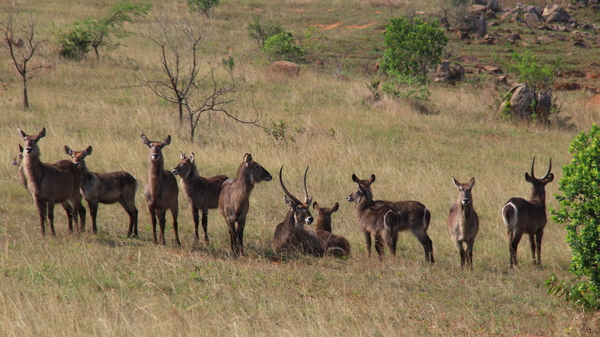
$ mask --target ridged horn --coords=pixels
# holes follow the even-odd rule
[[[303,204],[298,199],[291,194],[285,186],[282,179],[282,173],[283,165],[280,169],[279,176],[280,185],[287,196],[297,205]]]

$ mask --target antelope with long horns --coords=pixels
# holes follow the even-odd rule
[[[202,213],[202,225],[204,232],[204,240],[206,245],[210,244],[207,232],[208,220],[208,210],[218,208],[218,203],[223,183],[229,178],[224,175],[219,175],[208,178],[199,176],[195,161],[195,156],[192,152],[188,158],[184,153],[180,151],[180,162],[172,171],[174,175],[178,175],[187,199],[191,209],[195,226],[195,241],[199,241],[199,209]]]
[[[326,253],[338,257],[347,257],[351,255],[350,243],[344,236],[332,234],[332,214],[338,211],[340,205],[336,202],[331,208],[322,207],[315,201],[312,208],[318,212],[317,219],[315,225],[315,231],[324,246]]]
[[[384,202],[379,200],[375,201],[372,196],[370,185],[376,178],[373,174],[369,180],[361,180],[353,173],[352,178],[357,185],[357,189],[347,197],[347,202],[353,202],[356,217],[365,237],[368,257],[371,257],[371,249],[372,241],[371,236],[375,237],[375,248],[380,260],[383,260],[384,248],[386,244],[390,250],[391,255],[395,257],[399,228],[399,223],[400,215],[390,206]]]
[[[531,196],[529,200],[516,197],[508,200],[502,209],[502,218],[507,228],[507,232],[509,244],[510,262],[511,267],[518,265],[517,252],[517,248],[523,234],[529,234],[533,263],[537,265],[541,265],[541,247],[544,228],[547,222],[546,207],[546,197],[545,186],[554,180],[554,176],[551,172],[552,166],[552,162],[550,158],[548,170],[544,176],[540,178],[536,178],[534,174],[535,156],[531,167],[531,175],[525,172],[525,180],[532,185]]]
[[[459,192],[456,203],[451,206],[448,219],[448,227],[451,238],[459,250],[461,261],[461,268],[467,266],[473,269],[473,262],[472,258],[474,242],[479,228],[479,219],[473,205],[472,190],[475,184],[475,178],[472,178],[468,184],[462,184],[452,177],[452,181],[457,188]]]
[[[154,141],[150,141],[145,134],[141,134],[141,142],[149,147],[148,162],[148,179],[145,186],[144,195],[147,203],[147,207],[150,213],[153,232],[153,240],[155,244],[166,245],[164,233],[166,225],[166,212],[170,209],[173,219],[173,226],[176,243],[181,246],[178,231],[178,187],[176,179],[170,170],[164,170],[164,160],[162,152],[163,147],[171,144],[171,137],[169,134],[162,142]],[[160,237],[157,241],[157,235],[156,230],[157,218],[160,226]]]
[[[81,229],[78,223],[77,215],[81,204],[81,195],[79,191],[81,183],[81,175],[76,163],[72,163],[64,167],[43,163],[40,161],[40,151],[37,142],[46,135],[46,129],[44,128],[35,136],[28,135],[19,128],[17,128],[18,134],[25,140],[25,145],[23,153],[22,166],[28,189],[33,198],[38,210],[42,235],[45,235],[45,225],[48,221],[52,236],[55,236],[54,221],[54,207],[56,203],[61,203],[68,201],[72,210],[72,217],[69,217],[69,232],[73,234],[73,225],[71,219],[75,219],[75,224],[76,232],[79,233]]]
[[[129,215],[130,220],[127,237],[138,237],[138,211],[135,204],[135,196],[137,192],[138,184],[137,179],[127,172],[121,171],[106,173],[95,173],[90,171],[85,160],[86,157],[92,153],[92,146],[88,146],[84,151],[74,151],[65,145],[65,153],[73,158],[73,162],[77,163],[82,175],[82,184],[80,190],[83,198],[87,201],[92,221],[92,230],[95,235],[97,232],[97,216],[99,203],[106,204],[113,204],[118,202]]]
[[[277,225],[273,239],[273,248],[276,253],[280,253],[292,251],[297,251],[307,255],[311,255],[319,257],[323,256],[324,252],[324,248],[321,241],[315,232],[311,229],[303,227],[311,224],[314,220],[309,209],[313,198],[309,198],[306,186],[306,178],[308,166],[304,175],[304,189],[305,197],[304,202],[293,196],[284,185],[282,178],[282,166],[279,173],[279,179],[281,187],[286,195],[284,200],[290,207],[283,222]]]
[[[392,201],[378,200],[377,202],[392,208],[398,214],[398,221],[397,230],[400,231],[410,230],[423,246],[425,254],[426,261],[434,264],[433,246],[432,242],[427,233],[431,217],[431,214],[425,205],[417,201]],[[373,175],[367,180],[361,180],[353,174],[353,180],[372,199],[373,197],[371,186],[375,179],[375,175]]]
[[[218,207],[221,214],[227,223],[230,236],[230,242],[232,253],[237,256],[243,256],[243,235],[247,214],[249,210],[249,198],[254,187],[258,183],[264,181],[271,181],[272,177],[268,171],[263,168],[260,164],[253,160],[252,155],[247,153],[244,157],[243,161],[239,167],[235,178],[226,180],[223,184],[221,193],[219,197]]]

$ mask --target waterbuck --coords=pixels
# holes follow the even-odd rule
[[[243,233],[246,221],[246,217],[249,210],[249,198],[255,184],[264,181],[271,181],[273,176],[260,165],[252,159],[252,155],[248,153],[244,155],[243,161],[239,167],[235,178],[226,180],[223,184],[218,204],[219,211],[227,223],[230,237],[230,242],[232,253],[237,256],[243,256]]]
[[[535,156],[532,161],[531,174],[525,173],[525,180],[532,184],[532,188],[530,200],[526,200],[522,198],[510,198],[502,208],[502,217],[507,229],[510,257],[510,267],[518,266],[517,252],[517,248],[523,234],[529,234],[533,263],[537,265],[541,264],[541,246],[544,228],[547,222],[546,207],[546,199],[545,186],[554,180],[554,176],[551,172],[552,166],[552,162],[550,158],[549,167],[547,173],[539,179],[535,177],[534,172]]]
[[[19,143],[19,151],[17,155],[12,159],[11,164],[18,167],[18,178],[23,187],[29,191],[28,188],[27,178],[26,177],[24,168],[22,164],[23,158],[23,148]],[[66,212],[69,224],[72,224],[72,219],[73,215],[71,206],[67,200],[61,203],[63,208]],[[69,167],[73,165],[73,162],[66,160],[60,160],[51,165],[64,169],[69,169]],[[85,229],[85,220],[86,212],[84,207],[80,204],[79,209],[78,207],[81,224],[80,228],[83,230]]]
[[[371,257],[371,235],[375,236],[375,248],[381,261],[383,259],[384,249],[384,244],[388,246],[392,255],[395,256],[399,229],[399,223],[400,215],[390,206],[383,201],[377,200],[373,200],[371,191],[369,186],[375,179],[374,175],[367,181],[360,180],[354,173],[352,176],[353,181],[357,183],[357,189],[347,197],[347,202],[354,202],[355,215],[364,234],[367,246],[368,257]]]
[[[130,219],[129,228],[127,234],[128,237],[138,237],[138,211],[135,204],[135,196],[137,191],[138,185],[137,179],[130,174],[124,171],[120,171],[108,173],[94,173],[89,170],[86,163],[85,158],[92,153],[92,146],[88,146],[84,151],[74,151],[65,145],[65,153],[73,158],[73,162],[77,163],[82,175],[82,182],[80,191],[83,198],[87,201],[92,221],[93,234],[97,234],[97,223],[96,221],[99,203],[106,204],[113,204],[118,202],[128,214]]]
[[[199,234],[198,230],[199,224],[199,210],[202,210],[202,225],[204,232],[204,240],[207,246],[209,243],[209,238],[207,233],[208,219],[208,210],[217,208],[220,194],[222,189],[223,182],[230,178],[224,175],[219,175],[208,178],[200,177],[195,163],[195,156],[192,152],[188,158],[184,153],[180,151],[180,163],[172,170],[173,174],[179,176],[186,197],[191,209],[195,226],[195,241],[199,241]]]
[[[332,229],[331,225],[332,221],[332,213],[337,212],[339,208],[339,204],[336,202],[331,208],[321,207],[315,201],[312,208],[318,212],[317,219],[315,225],[315,230],[317,235],[320,239],[325,247],[326,253],[338,257],[348,257],[351,253],[349,241],[344,236],[332,234]]]
[[[379,200],[378,202],[390,207],[396,211],[398,215],[398,231],[410,230],[417,238],[424,248],[425,258],[429,263],[434,263],[433,249],[433,245],[431,240],[427,233],[431,217],[430,213],[426,206],[417,201],[396,201],[398,202]],[[353,181],[357,183],[369,196],[372,200],[373,197],[371,185],[375,180],[375,175],[373,175],[367,180],[361,180],[353,174]]]
[[[468,184],[462,184],[452,177],[452,181],[459,191],[456,203],[450,207],[448,222],[448,227],[451,238],[459,250],[461,261],[461,268],[467,266],[473,269],[473,263],[472,256],[474,243],[479,227],[479,219],[473,205],[472,190],[475,184],[475,178],[472,178]],[[463,246],[466,245],[466,250]]]
[[[147,203],[147,207],[150,213],[153,232],[153,240],[155,244],[165,245],[165,239],[164,232],[166,225],[166,212],[170,209],[173,219],[173,227],[177,244],[181,245],[178,232],[178,224],[177,220],[178,214],[178,187],[176,179],[170,170],[164,170],[164,160],[161,149],[171,143],[171,137],[169,134],[162,142],[154,141],[150,141],[145,134],[141,134],[141,142],[149,147],[148,162],[148,179],[145,186],[144,195]],[[157,218],[160,226],[160,238],[157,240],[156,228]]]
[[[307,255],[312,255],[318,257],[322,257],[324,253],[324,248],[321,241],[315,232],[311,229],[303,227],[306,225],[310,225],[314,219],[309,210],[313,198],[309,198],[306,186],[306,180],[307,168],[304,175],[304,186],[305,198],[304,203],[292,195],[285,186],[282,179],[282,166],[279,173],[279,180],[282,188],[286,195],[284,200],[290,207],[283,222],[277,225],[274,233],[273,242],[274,251],[279,254],[284,252],[297,251]]]
[[[24,177],[27,182],[27,187],[34,200],[39,213],[41,232],[45,236],[45,227],[46,221],[48,221],[52,236],[56,235],[54,227],[54,205],[57,203],[62,203],[66,201],[70,204],[73,216],[69,218],[69,232],[73,234],[73,225],[71,219],[75,220],[76,233],[80,233],[80,228],[77,217],[81,202],[81,195],[79,191],[81,183],[81,175],[76,164],[72,163],[64,166],[60,165],[53,165],[42,163],[40,159],[40,151],[37,142],[46,135],[46,129],[44,128],[35,136],[29,136],[18,127],[17,132],[25,141],[22,163]]]

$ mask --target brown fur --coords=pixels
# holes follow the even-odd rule
[[[168,135],[162,142],[150,141],[143,133],[140,140],[149,148],[148,161],[148,179],[145,186],[144,194],[147,204],[148,209],[150,213],[153,231],[153,240],[155,244],[166,245],[164,233],[166,225],[166,212],[170,209],[173,219],[173,226],[176,243],[181,246],[178,231],[178,224],[177,220],[178,214],[178,187],[176,179],[170,170],[164,170],[164,160],[162,152],[162,148],[170,144],[172,136]],[[157,220],[160,226],[160,238],[157,240],[156,228]]]
[[[399,229],[399,219],[400,215],[390,206],[379,200],[374,201],[368,188],[375,178],[373,174],[369,181],[362,181],[353,173],[352,178],[357,184],[358,189],[348,196],[347,201],[355,203],[355,215],[362,230],[365,236],[367,248],[368,257],[371,257],[371,235],[375,236],[375,248],[380,260],[383,260],[384,249],[384,245],[387,245],[393,257],[395,256]]]
[[[290,207],[283,222],[277,225],[274,233],[273,244],[274,251],[279,254],[284,252],[297,251],[304,254],[318,257],[322,257],[324,253],[324,247],[321,241],[315,232],[311,229],[303,227],[306,225],[310,225],[314,219],[309,210],[311,199],[309,199],[305,184],[305,201],[302,202],[291,194],[285,187],[281,176],[283,167],[279,171],[280,185],[286,194],[285,201]],[[306,183],[306,171],[305,173],[305,181]]]
[[[40,221],[41,232],[45,236],[45,228],[46,220],[49,222],[51,234],[55,236],[54,221],[54,204],[68,201],[72,210],[72,214],[79,214],[79,207],[81,203],[81,197],[79,190],[81,183],[81,176],[76,164],[71,163],[65,167],[42,163],[40,159],[40,152],[37,142],[46,135],[46,131],[44,127],[37,136],[29,136],[23,132],[20,128],[17,128],[18,133],[25,141],[22,165],[28,189],[33,198],[38,210]],[[73,216],[75,223],[76,232],[79,233],[81,228],[78,224],[77,216]],[[69,221],[69,232],[73,233],[73,225],[70,216]]]
[[[226,180],[223,184],[221,193],[219,199],[218,207],[221,214],[227,223],[230,236],[230,242],[232,253],[237,256],[243,256],[243,233],[247,214],[249,210],[249,198],[255,184],[264,181],[268,181],[272,180],[272,176],[258,163],[253,160],[251,154],[245,154],[243,162],[239,167],[235,178]]]
[[[541,178],[535,178],[534,171],[535,157],[532,162],[531,175],[525,172],[525,180],[532,185],[531,200],[526,200],[522,198],[513,198],[509,199],[502,209],[503,220],[507,228],[507,233],[509,242],[510,262],[510,266],[513,267],[518,264],[517,253],[517,248],[523,234],[529,234],[530,243],[534,265],[541,265],[541,246],[544,228],[547,222],[545,186],[553,180],[554,176],[551,172],[552,164],[550,159],[549,169],[546,174]]]
[[[452,177],[452,181],[459,191],[456,203],[451,206],[448,219],[448,227],[451,238],[459,250],[461,261],[461,267],[467,266],[473,269],[473,264],[472,255],[474,242],[478,232],[479,226],[479,219],[473,205],[472,192],[475,182],[473,177],[468,184],[462,184]],[[466,243],[466,249],[463,247]]]
[[[195,156],[193,152],[188,158],[184,153],[180,152],[180,163],[172,170],[173,174],[179,176],[187,200],[192,212],[195,226],[195,241],[199,240],[199,234],[198,230],[199,224],[199,210],[202,210],[202,225],[204,232],[204,240],[207,245],[209,244],[209,238],[207,233],[208,219],[208,210],[218,208],[218,203],[223,183],[229,178],[225,175],[219,175],[208,178],[200,177],[195,163]]]
[[[83,198],[87,201],[92,221],[93,233],[97,234],[97,223],[96,221],[99,203],[108,204],[120,203],[123,208],[130,217],[130,222],[127,237],[137,237],[138,233],[138,211],[135,204],[135,197],[138,185],[136,178],[124,171],[120,171],[108,173],[91,173],[85,161],[85,157],[92,154],[92,147],[88,146],[84,151],[74,151],[65,145],[65,153],[73,158],[73,162],[78,164],[82,175],[82,183],[80,191]]]
[[[318,203],[314,201],[313,207],[318,213],[318,215],[315,226],[316,235],[321,239],[327,253],[337,257],[348,257],[351,253],[349,241],[344,236],[332,234],[332,229],[331,225],[332,219],[332,213],[337,212],[339,208],[339,204],[335,203],[333,207],[330,208],[320,207]]]
[[[398,215],[398,231],[410,230],[423,246],[426,260],[431,263],[434,263],[433,246],[432,242],[427,233],[431,217],[430,213],[426,206],[417,201],[391,201],[379,200],[378,202],[390,207],[396,211]],[[371,175],[370,179],[366,180],[361,180],[353,174],[353,180],[364,189],[372,200],[373,197],[371,185],[375,180],[375,175]]]

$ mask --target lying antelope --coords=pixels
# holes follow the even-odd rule
[[[164,170],[164,159],[162,153],[163,147],[171,144],[171,137],[169,134],[162,142],[154,141],[150,141],[145,134],[141,134],[141,142],[149,147],[148,164],[149,175],[145,187],[144,194],[150,214],[151,218],[153,233],[153,240],[155,244],[165,245],[165,239],[164,232],[166,225],[166,212],[170,209],[173,219],[173,227],[177,244],[181,245],[178,232],[178,224],[177,220],[178,214],[178,187],[176,179],[170,170]],[[160,226],[160,238],[157,240],[156,226],[157,218]]]
[[[448,227],[451,238],[459,250],[461,261],[461,268],[467,266],[473,269],[473,263],[472,256],[474,243],[479,227],[479,219],[473,205],[472,190],[475,184],[475,178],[472,178],[468,184],[462,184],[452,177],[452,181],[459,191],[456,203],[451,206],[448,219]],[[466,250],[464,247],[466,244]]]
[[[339,208],[339,204],[336,202],[333,207],[329,208],[324,207],[320,207],[318,203],[314,201],[313,205],[313,209],[317,211],[318,214],[315,226],[315,230],[317,235],[320,239],[325,248],[326,253],[330,254],[337,257],[348,257],[351,253],[349,241],[344,236],[332,234],[332,229],[331,225],[332,221],[332,213],[337,212]]]
[[[207,233],[208,219],[208,210],[217,208],[223,182],[230,178],[224,175],[219,175],[208,178],[200,177],[195,163],[195,156],[192,152],[188,158],[184,153],[180,151],[180,162],[172,171],[174,175],[179,175],[186,197],[191,209],[195,226],[195,240],[199,241],[199,234],[198,230],[199,224],[199,210],[202,210],[202,225],[204,232],[204,240],[207,245],[209,244],[209,238]]]
[[[92,146],[88,146],[84,151],[74,151],[65,145],[65,153],[73,158],[73,162],[77,163],[82,175],[82,183],[80,191],[83,198],[87,201],[92,221],[93,234],[97,234],[97,220],[98,204],[113,204],[118,202],[128,214],[130,219],[129,227],[127,237],[138,237],[138,211],[135,204],[135,196],[137,191],[138,185],[137,179],[130,174],[124,171],[120,171],[108,173],[94,173],[89,170],[86,163],[85,158],[92,153]]]
[[[551,158],[548,170],[544,176],[539,179],[535,177],[534,172],[535,156],[531,167],[531,175],[525,172],[525,180],[532,184],[532,188],[530,200],[526,200],[522,198],[513,198],[509,199],[502,209],[502,215],[504,223],[507,226],[511,267],[518,265],[517,252],[517,248],[523,234],[529,234],[532,255],[534,264],[541,265],[541,246],[544,228],[547,222],[546,207],[546,199],[545,186],[549,183],[553,181],[554,176],[551,172],[552,166]]]
[[[17,155],[12,159],[11,164],[18,167],[18,178],[23,187],[28,190],[28,186],[27,179],[25,175],[25,171],[22,165],[23,157],[23,148],[19,143],[19,151]],[[67,215],[70,228],[72,225],[72,220],[73,214],[71,206],[67,200],[61,203],[61,204]],[[84,207],[80,203],[79,212],[79,219],[81,222],[81,229],[84,230],[85,228],[85,220],[86,212]],[[68,160],[60,160],[51,165],[64,169],[68,169],[73,163]]]
[[[390,206],[383,201],[377,200],[373,200],[370,185],[376,179],[373,174],[369,180],[360,180],[354,173],[352,176],[353,181],[357,183],[357,189],[347,197],[347,202],[354,202],[355,215],[364,234],[367,246],[368,257],[371,257],[371,235],[375,236],[375,248],[381,261],[383,259],[384,249],[384,245],[387,245],[392,255],[395,256],[399,229],[399,223],[400,215]]]
[[[235,178],[226,180],[223,184],[222,190],[219,199],[218,207],[221,214],[224,217],[229,229],[231,250],[235,256],[244,256],[243,245],[243,233],[246,221],[246,217],[249,210],[249,198],[255,184],[264,181],[268,181],[272,180],[272,176],[258,163],[252,159],[252,155],[247,153],[244,157],[243,161],[239,167]]]
[[[25,141],[25,145],[23,153],[22,166],[28,189],[33,198],[38,210],[40,221],[41,233],[45,236],[45,225],[48,220],[52,236],[56,235],[54,227],[54,204],[67,201],[70,205],[75,223],[76,232],[79,233],[81,229],[78,223],[77,215],[81,204],[81,195],[79,191],[81,184],[81,175],[76,164],[72,163],[64,166],[42,163],[40,159],[40,151],[37,142],[46,135],[46,129],[44,128],[35,136],[29,136],[18,127],[17,129],[18,133]],[[69,232],[73,234],[73,225],[69,217]]]
[[[297,251],[307,255],[322,257],[324,253],[324,248],[321,241],[317,235],[313,230],[304,227],[305,224],[310,225],[314,220],[309,210],[313,198],[309,198],[306,186],[306,180],[307,168],[304,175],[304,186],[305,198],[304,203],[292,195],[285,186],[282,179],[282,166],[279,173],[279,178],[280,184],[285,194],[285,203],[291,206],[287,213],[285,220],[276,227],[273,239],[273,248],[276,253],[280,253],[292,251]]]
[[[431,240],[427,233],[431,217],[430,213],[426,206],[417,201],[396,201],[398,202],[380,200],[377,202],[392,208],[398,215],[398,221],[397,230],[400,231],[410,230],[416,237],[423,246],[426,260],[431,263],[434,263],[433,249],[433,245]],[[366,180],[361,180],[353,174],[353,181],[357,183],[372,200],[373,197],[371,185],[375,180],[375,175],[371,175],[370,179]]]

